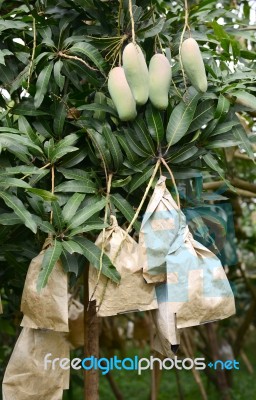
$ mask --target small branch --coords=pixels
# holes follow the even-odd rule
[[[243,350],[241,350],[240,354],[243,361],[247,369],[250,374],[254,374],[254,370],[253,366],[247,356]]]
[[[235,157],[235,158],[244,160],[248,161],[252,161],[253,162],[252,158],[251,158],[246,154],[240,153],[239,150],[236,150],[234,155]]]
[[[256,193],[256,185],[242,180],[237,178],[235,178],[230,180],[230,182],[234,187],[236,190],[236,194],[240,196],[245,197],[254,198]],[[208,182],[203,184],[203,188],[207,190],[214,190],[218,189],[222,186],[225,186],[225,183],[222,181],[216,181],[214,182]],[[230,193],[230,191],[228,188],[224,191]],[[231,193],[234,195],[234,192]]]
[[[129,0],[129,10],[131,23],[132,31],[132,39],[133,43],[137,43],[135,41],[135,27],[133,15],[132,6],[132,0]]]
[[[180,205],[180,199],[179,194],[175,180],[175,179],[171,170],[166,162],[162,157],[161,160],[161,161],[164,165],[169,173],[171,177],[172,182],[175,189],[175,191],[177,198],[177,202],[179,209],[181,208]]]
[[[214,362],[219,359],[220,359],[219,348],[219,344],[217,339],[217,335],[215,329],[216,325],[212,324],[214,323],[209,323],[205,325],[205,327],[208,338],[209,347],[211,351],[212,358]],[[231,400],[231,398],[227,381],[226,375],[224,370],[217,370],[216,373],[217,386],[221,394],[222,398],[222,400]]]
[[[102,233],[102,241],[100,259],[100,265],[97,278],[97,281],[91,295],[88,303],[88,307],[90,306],[90,302],[91,302],[97,289],[99,282],[102,270],[103,264],[104,247],[105,243],[105,237],[106,229],[104,226]],[[107,187],[106,202],[104,220],[104,224],[108,223],[107,222],[108,210],[109,204],[109,200],[111,188],[112,178],[113,174],[109,174],[107,181]]]
[[[235,358],[239,355],[247,333],[249,328],[253,321],[255,317],[256,309],[256,303],[255,299],[253,299],[250,305],[245,314],[244,320],[238,329],[236,333],[236,339],[233,346]]]
[[[155,177],[159,168],[161,161],[162,160],[158,160],[156,164],[152,175],[145,191],[141,201],[134,216],[127,229],[126,230],[127,234],[128,234],[134,223],[137,219],[143,205],[145,201],[152,184]]]
[[[118,19],[118,35],[120,38],[121,34],[121,13],[123,6],[123,0],[119,0],[119,4]],[[122,46],[120,46],[119,53],[118,52],[119,56],[119,66],[121,66],[121,52]]]
[[[203,400],[208,400],[208,396],[207,395],[202,381],[200,375],[196,369],[194,368],[192,368],[192,373],[194,377],[195,381],[199,388],[200,393]],[[187,333],[185,329],[184,331],[184,338],[185,346],[183,346],[183,350],[186,356],[192,359],[194,358],[194,356],[191,344]]]
[[[178,96],[182,101],[183,99],[183,97],[179,91],[173,79],[172,78],[172,83]]]
[[[27,90],[28,91],[29,91],[31,75],[32,75],[32,71],[34,62],[35,55],[36,43],[36,21],[34,17],[33,18],[33,22],[32,26],[33,32],[33,47],[32,52],[31,59],[29,67],[28,75]]]
[[[235,178],[231,180],[232,185],[241,189],[243,189],[252,192],[256,194],[256,184],[251,183],[238,178]]]
[[[33,174],[31,173],[29,174],[24,175],[22,178],[19,179],[23,180]],[[50,165],[52,164],[49,163],[40,168],[38,169],[42,170],[46,168]]]
[[[189,1],[185,0],[184,1],[185,20],[185,21],[183,29],[181,34],[179,48],[179,60],[181,68],[183,78],[185,89],[186,92],[187,90],[187,89],[185,73],[181,57],[181,49],[184,37],[186,30],[187,27],[190,32],[190,29],[188,21],[189,14],[188,13],[188,2]]]
[[[77,56],[73,56],[69,55],[66,54],[61,51],[59,51],[58,54],[60,57],[73,60],[78,61],[82,63],[88,68],[91,70],[95,71],[99,71],[98,69],[90,66],[86,61],[81,58]]]
[[[161,161],[162,160],[158,159],[151,177],[149,182],[147,186],[142,199],[133,218],[125,232],[125,233],[122,240],[119,245],[113,258],[111,261],[114,266],[114,264],[118,256],[120,251],[122,248],[123,243],[126,239],[135,221],[136,221],[145,201],[154,179],[160,166]],[[107,287],[109,280],[110,279],[107,279],[103,290],[99,304],[98,309],[99,310],[103,302]]]
[[[51,193],[54,194],[55,180],[55,174],[54,165],[52,165],[51,168]],[[53,221],[53,210],[51,210],[50,217],[50,222],[52,225]]]

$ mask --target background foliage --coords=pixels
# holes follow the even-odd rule
[[[196,238],[217,251],[225,264],[230,266],[229,271],[237,301],[237,316],[218,325],[219,340],[228,340],[232,345],[236,357],[240,354],[245,336],[255,323],[256,298],[255,291],[255,262],[253,256],[255,237],[255,165],[253,161],[255,149],[256,72],[255,67],[255,19],[254,2],[242,1],[211,1],[189,2],[189,26],[183,37],[193,36],[200,45],[208,76],[209,90],[203,95],[198,95],[183,79],[179,61],[179,46],[185,19],[184,2],[147,1],[133,2],[136,39],[145,52],[147,63],[155,52],[164,50],[173,67],[173,79],[170,91],[170,102],[166,112],[159,112],[148,103],[139,109],[138,116],[133,123],[121,123],[107,91],[107,77],[111,68],[119,63],[121,50],[132,38],[128,1],[72,0],[61,1],[39,0],[35,1],[0,1],[0,77],[1,85],[0,108],[0,240],[0,287],[5,313],[1,318],[0,369],[2,375],[19,327],[20,318],[19,305],[25,276],[30,260],[40,251],[47,236],[51,234],[53,246],[49,248],[38,282],[39,289],[44,286],[56,260],[60,257],[64,268],[70,276],[70,286],[79,285],[86,259],[100,267],[100,251],[94,244],[95,238],[108,222],[107,211],[116,214],[120,224],[126,224],[132,220],[158,158],[163,157],[174,174],[182,200],[182,206]],[[117,282],[120,276],[105,255],[102,272]],[[236,239],[230,233],[226,204],[233,204]],[[139,231],[141,216],[134,224],[134,234]],[[112,179],[110,196],[107,190],[108,179]],[[162,173],[170,178],[166,169],[162,166]],[[173,191],[171,180],[167,179],[169,189]],[[239,253],[234,259],[235,246]],[[208,350],[201,344],[200,351]]]

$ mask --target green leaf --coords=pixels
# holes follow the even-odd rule
[[[131,163],[136,163],[136,162],[138,158],[137,154],[131,149],[129,145],[126,137],[119,134],[118,136],[117,134],[117,138],[121,146],[125,152],[126,155],[128,159]]]
[[[59,168],[58,167],[58,171],[62,173],[66,179],[69,179],[81,181],[85,181],[89,179],[90,179],[90,173],[87,172],[81,169],[71,168],[73,169]]]
[[[64,248],[60,258],[64,271],[67,273],[73,273],[77,276],[76,277],[78,276],[79,268],[78,263],[76,257],[74,257],[74,255],[69,254]]]
[[[43,169],[45,170],[41,170],[40,173],[36,174],[30,178],[29,182],[31,186],[35,185],[38,182],[43,178],[50,173],[50,170],[48,169]]]
[[[41,144],[41,143],[37,135],[32,128],[25,117],[21,115],[18,120],[18,124],[19,128],[20,131],[26,133],[26,134],[31,141],[40,148]],[[44,152],[42,151],[41,151],[42,153]]]
[[[64,182],[59,185],[55,187],[55,192],[62,192],[66,193],[70,192],[87,193],[96,193],[97,189],[97,185],[93,182],[91,180],[87,179],[87,180],[80,181],[72,180]]]
[[[63,217],[66,222],[71,222],[72,219],[76,213],[78,209],[85,197],[85,195],[78,193],[74,193],[63,208],[62,213]]]
[[[25,154],[29,154],[29,152],[25,144],[18,143],[20,138],[18,135],[10,134],[12,135],[6,134],[0,134],[0,149],[7,149],[11,152],[15,154],[21,159],[22,159],[22,155],[24,155],[25,159],[23,160],[26,164],[28,160]],[[14,140],[17,139],[19,140]]]
[[[38,277],[37,286],[37,291],[39,292],[46,286],[49,276],[53,269],[56,263],[59,259],[62,252],[62,246],[60,242],[55,239],[53,242],[53,245],[46,249],[44,255],[42,263],[40,272]]]
[[[55,116],[53,123],[53,129],[55,134],[59,137],[63,136],[63,130],[67,113],[66,107],[64,103],[65,102],[60,102],[57,107],[56,109]]]
[[[154,169],[154,167],[150,167],[150,168],[143,172],[143,174],[140,173],[135,175],[132,180],[130,184],[129,191],[129,193],[131,193],[147,181],[148,181],[152,174]]]
[[[77,54],[82,54],[84,55],[91,60],[100,71],[105,75],[104,73],[104,69],[106,65],[105,61],[98,50],[95,47],[88,43],[84,42],[79,42],[75,44],[70,48],[69,47],[69,52]]]
[[[234,120],[222,123],[223,124],[218,124],[216,128],[211,132],[211,136],[219,135],[230,131],[234,127],[238,125],[240,125],[240,123],[238,119],[237,119],[235,120]]]
[[[63,71],[67,77],[71,80],[73,85],[76,87],[77,82],[79,84],[79,80],[73,79],[72,74],[72,73],[76,73],[75,77],[80,77],[83,79],[85,79],[95,87],[101,87],[102,83],[98,76],[96,71],[93,71],[87,68],[79,61],[65,60],[64,62]],[[79,86],[80,91],[81,87]]]
[[[26,65],[25,67],[16,77],[11,83],[11,85],[9,91],[11,95],[14,91],[15,91],[20,87],[22,86],[22,82],[26,80],[28,78],[29,70],[30,65]],[[12,110],[9,111],[12,113]],[[18,104],[18,105],[19,106],[21,103]]]
[[[139,36],[137,37],[147,38],[155,36],[159,34],[162,30],[164,26],[165,22],[165,18],[161,17],[156,22],[148,24],[143,28],[142,28],[135,32]]]
[[[33,104],[29,101],[28,101],[24,100],[26,101],[21,101],[18,105],[14,106],[10,111],[10,113],[17,115],[34,116],[42,116],[49,115],[50,113],[45,111],[39,110],[35,108],[34,104]]]
[[[75,236],[75,235],[83,233],[92,231],[93,230],[101,230],[108,227],[109,226],[108,224],[100,223],[96,223],[94,224],[82,225],[79,227],[73,230],[69,233],[69,237]]]
[[[74,217],[72,218],[71,222],[68,226],[67,229],[72,229],[76,228],[81,225],[91,217],[98,212],[104,208],[106,204],[106,200],[104,197],[103,199],[93,204],[87,206],[78,211]]]
[[[256,97],[253,95],[245,91],[234,91],[236,92],[231,92],[232,95],[236,97],[236,103],[242,104],[241,105],[253,110],[256,110]]]
[[[11,225],[22,224],[22,220],[14,213],[0,213],[0,225]]]
[[[0,64],[1,64],[5,65],[5,61],[4,57],[9,55],[13,55],[13,53],[6,49],[2,49],[4,50],[0,50]]]
[[[220,140],[216,140],[212,141],[205,146],[206,149],[214,149],[230,147],[239,145],[240,143],[240,141],[237,141],[233,139],[226,140],[222,139],[218,139]]]
[[[82,254],[83,256],[83,251],[80,245],[74,241],[70,240],[66,241],[63,241],[62,244],[63,248],[71,255],[75,253]]]
[[[53,220],[53,224],[57,229],[58,232],[62,232],[63,229],[65,224],[64,221],[62,214],[62,211],[60,206],[58,202],[56,201],[54,202],[52,202]]]
[[[93,243],[87,239],[83,237],[78,237],[80,238],[75,238],[74,241],[78,243],[81,247],[83,251],[84,256],[88,259],[92,266],[98,270],[100,270],[100,266],[101,250]],[[104,254],[103,253],[102,262],[102,273],[113,281],[117,283],[119,283],[120,279],[120,275],[116,269],[112,264],[109,258]]]
[[[33,214],[33,219],[36,223],[39,229],[43,232],[47,233],[56,234],[54,227],[47,221],[45,221],[41,218],[38,216]]]
[[[131,176],[127,176],[126,178],[121,179],[113,180],[111,185],[113,189],[114,188],[119,187],[123,187],[127,186],[129,182],[130,182],[132,178]]]
[[[8,143],[10,143],[10,146],[17,147],[18,150],[22,152],[22,147],[26,150],[23,152],[27,152],[29,155],[28,149],[27,151],[26,147],[31,148],[42,154],[42,152],[41,148],[36,145],[28,138],[24,136],[20,135],[20,132],[14,129],[8,128],[2,128],[1,126],[0,131],[4,131],[8,133],[4,133],[0,134],[0,141],[6,141],[6,146],[3,143],[3,147],[8,147]],[[14,134],[17,132],[19,134]]]
[[[206,154],[202,156],[206,164],[214,171],[218,173],[218,174],[223,180],[229,188],[233,191],[234,191],[234,187],[230,184],[228,180],[226,180],[225,175],[223,169],[219,166],[219,162],[217,161],[215,157],[214,157],[209,153]]]
[[[179,141],[187,132],[190,125],[193,119],[198,101],[201,95],[197,91],[193,91],[186,103],[182,101],[175,107],[171,114],[167,127],[166,136],[169,147],[173,145]]]
[[[99,133],[92,129],[88,129],[87,132],[91,140],[96,151],[96,153],[97,157],[104,161],[104,163],[108,169],[112,170],[112,159],[109,150],[108,150],[105,138]]]
[[[119,193],[115,193],[117,194],[111,195],[111,199],[117,208],[124,216],[127,220],[127,221],[131,222],[135,214],[135,212],[133,208],[128,201],[123,198]],[[140,223],[137,221],[135,221],[134,225],[133,225],[136,231],[139,232],[140,228]]]
[[[31,167],[32,166],[19,165],[21,166],[13,167],[8,167],[4,170],[6,171],[1,171],[1,175],[10,175],[17,174],[28,175],[39,174],[43,171],[38,168],[33,166]]]
[[[102,105],[106,104],[106,100],[107,100],[106,96],[101,92],[99,91],[95,93],[94,100],[96,104]],[[100,121],[104,121],[106,116],[106,112],[104,111],[95,111],[93,115],[94,120],[95,119],[99,119]]]
[[[142,145],[148,153],[154,155],[155,153],[155,148],[154,143],[150,135],[149,128],[148,130],[147,126],[142,118],[138,117],[133,123],[132,126],[135,131],[137,137],[141,143]]]
[[[241,143],[242,146],[246,151],[249,157],[255,162],[255,158],[253,148],[251,143],[242,125],[238,125],[240,126],[235,126],[232,131],[236,139],[238,139]]]
[[[218,102],[214,117],[216,119],[220,119],[224,117],[228,112],[230,107],[230,102],[226,97],[221,94],[220,95],[218,101]]]
[[[116,117],[118,116],[116,110],[113,108],[105,104],[93,103],[91,104],[89,104],[83,105],[77,108],[79,110],[83,110],[99,112],[106,112],[111,114]]]
[[[64,157],[61,161],[61,165],[67,168],[71,168],[83,161],[87,155],[87,150],[84,148],[80,148],[79,150],[73,153],[71,153]]]
[[[31,187],[28,183],[23,180],[9,177],[2,177],[4,178],[0,178],[0,186],[3,187],[14,187],[29,188]]]
[[[69,153],[74,152],[78,150],[78,148],[73,146],[64,146],[64,145],[61,147],[56,147],[52,152],[50,159],[51,163],[55,163],[58,160],[64,156]]]
[[[192,122],[187,132],[188,133],[195,131],[199,129],[204,125],[214,118],[214,108],[215,110],[214,104],[212,100],[208,100],[201,102],[196,109]]]
[[[147,158],[152,155],[142,147],[141,142],[140,143],[137,139],[136,131],[135,133],[134,130],[126,128],[123,129],[125,135],[127,139],[128,145],[137,155]]]
[[[21,220],[33,233],[37,233],[37,226],[32,217],[32,216],[27,210],[21,201],[17,197],[6,192],[0,192],[0,196],[4,201],[8,207],[10,207]]]
[[[166,160],[176,164],[187,160],[198,152],[198,148],[192,144],[190,143],[175,151],[170,157]]]
[[[121,149],[119,144],[114,134],[108,124],[104,124],[103,126],[102,133],[105,138],[112,157],[115,169],[115,171],[119,171],[118,170],[122,165],[123,161],[123,157]]]
[[[57,197],[53,194],[50,192],[43,189],[32,188],[28,188],[27,191],[33,193],[38,196],[42,198],[43,200],[48,201],[56,201],[57,199]]]
[[[65,83],[65,78],[62,74],[61,76],[61,71],[63,64],[64,63],[60,60],[58,60],[54,65],[54,77],[55,81],[60,89],[60,91],[62,91]]]
[[[148,127],[149,131],[150,134],[157,143],[159,145],[164,137],[164,130],[162,118],[160,111],[156,109],[149,104],[146,110],[145,114]]]
[[[53,67],[53,63],[51,61],[40,73],[37,80],[36,87],[36,93],[34,98],[34,102],[35,108],[39,108],[42,102],[47,91],[48,85]]]
[[[56,150],[58,150],[66,147],[67,146],[72,146],[76,144],[79,138],[79,136],[77,134],[73,133],[66,136],[62,139],[60,140],[56,146]]]

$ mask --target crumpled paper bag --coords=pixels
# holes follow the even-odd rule
[[[139,241],[140,247],[140,261],[143,266],[143,274],[147,282],[162,283],[156,287],[159,309],[153,312],[158,331],[174,345],[177,329],[193,326],[220,319],[226,318],[235,313],[234,297],[224,270],[218,258],[209,250],[194,239],[187,226],[185,216],[178,207],[165,185],[166,177],[161,177],[158,181],[142,222]],[[172,321],[176,320],[176,324]]]
[[[46,241],[42,251],[31,262],[27,274],[24,286],[21,303],[21,310],[24,315],[20,326],[36,329],[48,329],[60,332],[69,332],[68,321],[68,278],[62,267],[61,262],[57,261],[48,279],[47,285],[38,293],[36,286],[44,255],[48,241]]]
[[[17,341],[4,375],[2,388],[3,394],[3,400],[62,400],[63,390],[69,389],[69,383],[70,369],[62,369],[57,362],[54,366],[54,370],[50,364],[45,370],[44,361],[46,354],[51,353],[49,359],[60,358],[69,358],[69,347],[62,333],[50,331],[38,330],[27,328],[23,328]]]
[[[168,303],[163,302],[158,304],[159,308],[156,310],[151,311],[152,318],[154,322],[156,333],[153,339],[152,348],[153,349],[169,358],[173,358],[178,350],[180,343],[180,334],[181,330],[177,328],[176,315],[168,306]]]
[[[123,240],[126,234],[124,230],[118,226],[116,218],[112,217],[113,224],[105,232],[105,238],[104,251],[113,263],[121,276],[121,280],[118,285],[101,274],[95,293],[94,292],[98,277],[98,272],[91,264],[89,271],[89,294],[91,299],[96,300],[97,308],[97,315],[103,317],[129,312],[151,310],[158,307],[157,302],[154,285],[148,285],[143,278],[142,273],[142,265],[139,259],[138,245],[132,237],[127,235],[124,241]],[[101,249],[103,237],[103,233],[101,233],[95,243]],[[122,242],[120,252],[118,250]]]
[[[67,340],[69,343],[72,349],[75,349],[80,347],[84,345],[84,307],[82,303],[74,298],[71,294],[69,300],[69,332],[67,335]]]

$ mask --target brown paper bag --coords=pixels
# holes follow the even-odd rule
[[[3,400],[35,400],[62,400],[63,389],[64,390],[69,388],[69,381],[70,369],[61,369],[58,363],[54,364],[55,369],[52,368],[52,364],[45,367],[44,359],[47,354],[51,353],[50,359],[59,358],[69,358],[69,347],[62,333],[50,331],[36,330],[28,328],[23,328],[14,349],[6,369],[3,381]]]
[[[80,347],[84,345],[84,308],[83,304],[79,301],[75,299],[70,295],[69,300],[69,332],[67,335],[67,340],[69,343],[71,347],[71,349],[75,349]]]
[[[160,177],[142,222],[140,237],[141,260],[144,266],[144,276],[147,282],[166,282],[156,287],[159,309],[156,313],[161,312],[161,303],[167,303],[168,313],[176,314],[177,328],[183,328],[225,318],[235,313],[234,297],[225,273],[219,259],[209,250],[194,240],[186,224],[185,216],[178,207],[165,185],[165,177]],[[168,331],[168,323],[166,319],[166,328]]]
[[[90,266],[89,275],[89,291],[90,297],[93,295],[92,299],[95,299],[98,309],[97,316],[109,316],[129,312],[150,310],[157,308],[157,303],[154,286],[146,284],[142,275],[142,266],[139,259],[138,245],[131,236],[127,235],[124,241],[123,240],[126,234],[124,230],[119,227],[114,217],[112,226],[106,229],[105,238],[104,251],[113,263],[121,276],[121,281],[118,285],[109,280],[105,276],[101,275],[98,285],[94,294],[93,293],[97,282],[98,272],[93,266]],[[102,245],[103,233],[101,233],[95,242],[100,249]],[[118,251],[122,242],[120,251]]]
[[[173,358],[178,350],[180,342],[180,330],[177,329],[176,316],[169,308],[167,303],[159,303],[159,309],[151,311],[152,317],[155,325],[156,333],[153,340],[152,348],[161,354],[165,355],[166,357]]]
[[[36,329],[48,329],[60,332],[68,332],[68,281],[67,274],[64,272],[60,261],[57,261],[49,277],[46,287],[39,292],[36,289],[37,281],[44,255],[46,249],[44,249],[31,261],[26,278],[21,303],[21,310],[24,315],[21,326]]]

